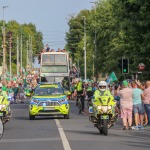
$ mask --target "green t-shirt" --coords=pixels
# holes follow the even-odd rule
[[[5,79],[8,81],[10,81],[10,78],[8,77]]]
[[[14,87],[13,89],[14,93],[18,93],[19,88],[18,87]]]
[[[6,86],[4,86],[1,88],[3,89],[1,90],[6,92],[8,90]]]
[[[16,81],[18,79],[15,77],[14,76],[13,81]]]
[[[9,88],[8,91],[8,93],[13,93],[13,92],[12,88]]]

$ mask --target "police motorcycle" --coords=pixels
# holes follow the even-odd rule
[[[4,131],[4,125],[8,120],[9,122],[9,120],[11,116],[10,103],[9,99],[12,97],[9,98],[8,96],[8,99],[3,96],[0,96],[0,140],[2,136]]]
[[[5,98],[4,96],[0,96],[0,119],[3,125],[4,124],[8,121],[9,121],[9,120],[11,116],[10,103],[9,99],[10,101],[11,97]]]
[[[93,123],[95,127],[97,127],[100,133],[101,134],[108,135],[108,129],[114,125],[118,118],[118,116],[116,112],[115,114],[115,109],[116,103],[111,97],[107,96],[100,96],[99,98],[95,99],[94,100],[94,96],[92,102],[90,103],[89,110],[89,120]]]

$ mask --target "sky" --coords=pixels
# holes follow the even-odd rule
[[[90,9],[93,7],[94,3],[90,3],[97,0],[0,0],[0,20],[2,20],[4,14],[4,19],[5,19],[7,23],[9,20],[15,20],[19,23],[21,24],[26,23],[32,23],[36,25],[37,31],[39,31],[43,33],[43,41],[44,45],[49,44],[50,48],[54,48],[56,50],[59,48],[63,49],[66,43],[65,38],[65,33],[68,31],[69,27],[67,23],[70,17],[70,15],[77,15],[81,10],[86,9]],[[8,6],[7,8],[3,9],[3,6]]]

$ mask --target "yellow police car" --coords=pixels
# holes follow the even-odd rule
[[[29,111],[29,119],[31,120],[35,119],[35,116],[43,116],[60,115],[64,117],[64,119],[69,119],[69,103],[67,99],[67,97],[63,88],[59,83],[41,83],[35,88],[34,93],[30,100]]]

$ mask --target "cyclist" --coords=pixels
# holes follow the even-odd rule
[[[91,98],[93,95],[94,91],[92,85],[93,84],[89,81],[87,84],[87,86],[85,90],[86,95],[85,93],[87,101],[87,105],[89,108],[89,101],[90,103],[92,98]]]
[[[81,107],[82,111],[81,109],[82,113],[84,110],[84,86],[81,80],[80,79],[76,79],[76,88],[77,96],[76,107],[78,104],[78,96],[82,97],[81,98],[82,109]]]

